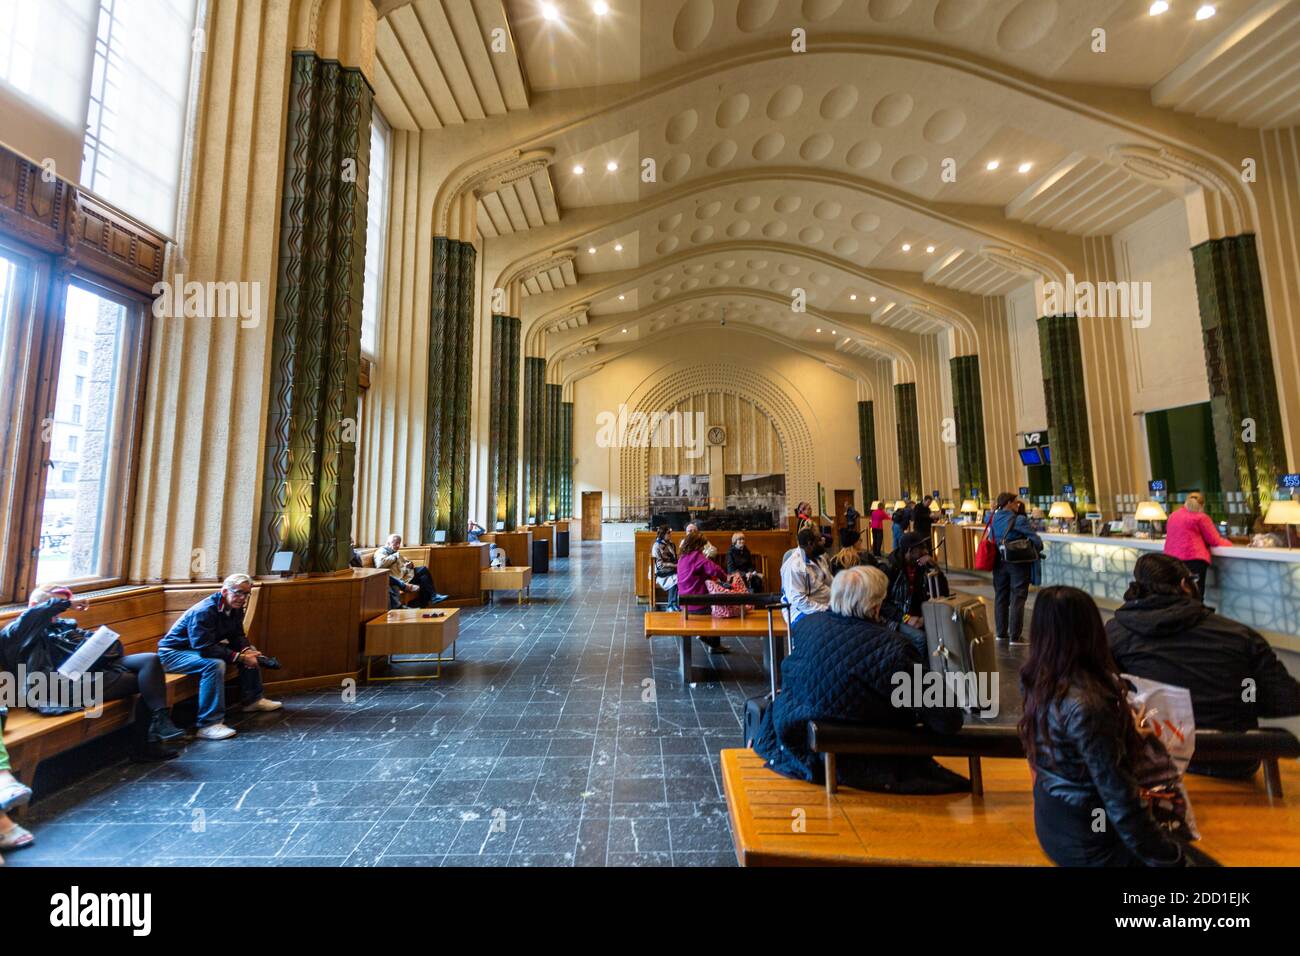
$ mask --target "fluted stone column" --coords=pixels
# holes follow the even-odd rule
[[[859,452],[862,490],[862,504],[864,512],[872,501],[880,498],[877,468],[874,414],[874,403],[870,401],[858,401],[858,410]]]
[[[365,251],[370,129],[373,93],[362,72],[305,50],[292,54],[282,197],[278,270],[257,561],[258,572],[268,572],[276,551],[297,552],[303,571],[329,571],[348,567],[352,515],[361,313]]]

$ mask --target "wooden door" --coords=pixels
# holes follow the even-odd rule
[[[582,537],[583,541],[601,540],[601,521],[603,509],[603,492],[582,492]]]

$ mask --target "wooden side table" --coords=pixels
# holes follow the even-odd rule
[[[531,600],[530,591],[532,568],[528,566],[508,566],[503,568],[489,568],[481,572],[481,586],[483,590],[490,592],[514,590],[518,592],[518,602],[522,605],[526,599]]]
[[[365,640],[366,672],[367,681],[386,681],[427,679],[427,675],[406,675],[372,678],[371,665],[375,657],[388,657],[389,664],[437,662],[438,666],[435,677],[441,678],[441,666],[444,661],[455,661],[455,646],[458,636],[458,608],[435,609],[401,609],[391,610],[367,623]],[[448,659],[442,654],[449,646],[453,651]],[[403,661],[392,661],[393,655],[404,655]]]

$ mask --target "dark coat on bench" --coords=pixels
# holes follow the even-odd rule
[[[793,652],[782,662],[782,689],[760,722],[753,748],[773,770],[791,778],[824,783],[822,758],[809,750],[807,725],[809,720],[840,720],[905,731],[921,723],[938,733],[955,734],[962,726],[962,713],[957,707],[895,707],[890,698],[895,692],[894,674],[903,673],[912,679],[915,665],[925,666],[916,648],[879,623],[828,612],[801,617],[793,627]],[[843,755],[837,763],[838,782],[861,789],[907,793],[940,793],[969,791],[969,782],[926,757]]]

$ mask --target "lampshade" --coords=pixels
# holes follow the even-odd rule
[[[1049,513],[1049,517],[1053,519],[1072,519],[1076,516],[1071,505],[1068,501],[1054,501],[1051,506]]]
[[[1034,506],[1031,511],[1031,517],[1038,519],[1041,519],[1045,517],[1041,507]]]
[[[1158,502],[1152,501],[1143,501],[1138,504],[1135,513],[1135,519],[1139,521],[1163,521],[1167,520],[1167,514],[1164,509]]]
[[[901,500],[896,501],[894,506],[895,510],[902,509],[907,507],[907,501],[899,499]]]
[[[878,500],[873,500],[870,507],[872,511],[876,510],[877,508],[881,507],[881,502]]]
[[[946,511],[952,511],[954,508],[954,504],[951,500],[945,499],[942,504],[942,509]]]
[[[1289,525],[1300,524],[1300,501],[1289,499],[1275,499],[1270,504],[1264,519],[1264,524],[1277,525]]]
[[[939,513],[941,509],[938,500],[932,500],[929,508],[932,513]]]
[[[960,510],[960,512],[964,514],[977,513],[979,509],[977,501],[975,499],[969,498],[963,500]]]

